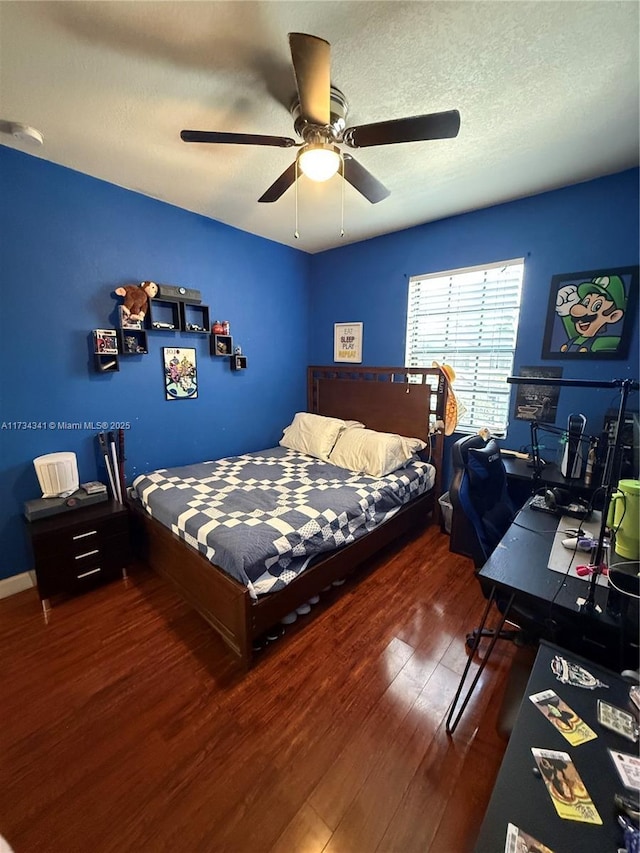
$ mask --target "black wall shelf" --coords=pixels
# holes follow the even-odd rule
[[[247,357],[243,355],[239,354],[235,354],[230,357],[230,362],[231,370],[235,371],[247,369]]]
[[[150,330],[157,331],[181,331],[181,317],[180,302],[172,300],[163,300],[154,298],[149,301],[149,310],[147,316]]]
[[[92,346],[95,371],[103,373],[110,372],[114,372],[119,370],[119,349],[117,331],[116,329],[94,329],[89,336]]]
[[[122,328],[118,330],[119,349],[121,356],[148,354],[148,343],[146,330],[140,329]]]
[[[215,356],[230,357],[233,353],[233,340],[232,336],[215,334],[210,336],[210,353]]]
[[[182,331],[190,333],[201,334],[210,334],[210,317],[209,306],[187,302],[180,302],[181,326]]]
[[[118,355],[108,354],[110,355],[94,354],[94,362],[96,371],[101,373],[114,372],[119,371],[119,359]]]

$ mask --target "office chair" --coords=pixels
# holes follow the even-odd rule
[[[515,518],[516,511],[508,496],[506,471],[496,439],[484,440],[479,434],[458,439],[452,447],[453,473],[449,491],[453,510],[453,524],[456,529],[459,548],[472,557],[477,572],[486,562]],[[466,640],[470,652],[446,721],[447,734],[453,734],[498,639],[508,639],[523,645],[527,640],[537,638],[536,620],[533,614],[526,613],[515,599],[515,594],[503,595],[492,585],[487,586],[478,578],[487,602],[480,626],[468,634]],[[478,649],[482,637],[491,637],[490,642],[472,682],[456,715],[456,709],[473,657]],[[485,627],[490,610],[494,603],[501,616],[497,628],[491,629]],[[520,627],[512,629],[504,628],[507,617]]]
[[[449,492],[454,514],[458,547],[471,557],[477,571],[484,565],[515,517],[516,511],[508,495],[506,471],[500,455],[500,449],[494,438],[487,442],[480,434],[460,438],[452,447],[452,461],[453,473]],[[503,614],[509,600],[494,593],[492,588],[480,583],[483,594],[487,600],[493,594],[497,609]],[[483,628],[474,630],[467,635],[467,647],[477,648],[476,637],[494,637],[494,629]],[[522,629],[502,629],[499,633],[499,638],[518,642],[523,639]],[[523,621],[529,622],[527,615],[523,614]]]

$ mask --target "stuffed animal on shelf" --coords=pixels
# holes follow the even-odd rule
[[[130,320],[143,320],[147,311],[149,299],[155,297],[158,292],[158,288],[157,284],[151,281],[144,281],[137,285],[127,285],[116,289],[114,294],[124,297],[123,312]]]

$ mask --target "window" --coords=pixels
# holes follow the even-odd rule
[[[454,388],[456,399],[467,409],[460,418],[456,432],[472,433],[486,426],[496,436],[504,435],[508,425],[510,386],[505,380],[512,373],[518,326],[524,258],[482,266],[412,277],[409,283],[405,366],[410,367],[430,367],[433,361],[450,364],[456,372]]]

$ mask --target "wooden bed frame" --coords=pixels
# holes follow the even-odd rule
[[[252,599],[246,587],[212,564],[199,552],[151,517],[137,501],[130,502],[135,541],[140,545],[142,558],[156,571],[171,582],[184,599],[219,633],[243,667],[249,668],[252,657],[252,641],[332,582],[344,578],[383,547],[408,531],[426,525],[430,513],[434,520],[439,518],[444,434],[436,428],[436,421],[443,421],[446,407],[447,381],[439,368],[332,367],[308,367],[308,411],[322,415],[362,421],[369,429],[421,438],[430,444],[430,458],[436,469],[434,488],[402,508],[388,521],[368,534],[310,566],[282,590]]]

